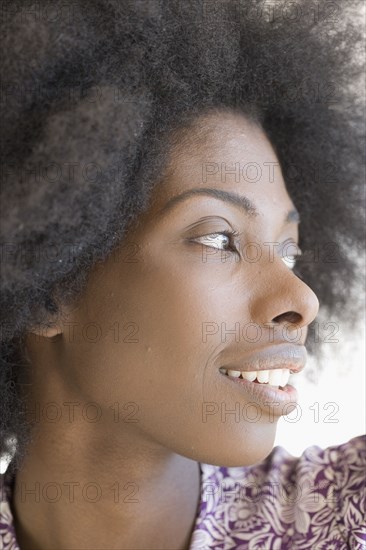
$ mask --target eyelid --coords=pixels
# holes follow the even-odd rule
[[[281,244],[281,252],[284,248],[286,249],[287,247],[292,245],[292,246],[296,247],[296,251],[300,253],[301,255],[302,251],[300,248],[299,244],[292,238],[288,238],[282,243]]]

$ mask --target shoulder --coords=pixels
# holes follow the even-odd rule
[[[4,474],[0,474],[0,548],[6,550],[20,550],[16,540],[13,517],[10,504],[11,502],[14,478],[7,472]]]
[[[358,436],[343,444],[331,446],[324,449],[317,446],[308,447],[299,457],[294,457],[282,447],[276,446],[264,461],[252,466],[233,468],[218,467],[201,464],[202,479],[200,511],[194,534],[192,548],[204,548],[224,540],[229,542],[225,548],[270,548],[283,550],[296,548],[324,550],[330,548],[345,549],[349,548],[360,549],[365,547],[366,535],[366,494],[365,481],[366,459],[366,436]],[[197,547],[195,540],[200,541]]]

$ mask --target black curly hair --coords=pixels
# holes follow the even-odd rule
[[[243,0],[79,0],[71,3],[31,2],[4,2],[2,7],[3,53],[1,76],[2,101],[1,166],[2,219],[1,224],[2,293],[1,298],[1,422],[0,455],[9,451],[12,436],[16,439],[18,458],[25,450],[28,430],[19,389],[24,363],[23,347],[25,334],[34,324],[46,324],[60,312],[60,305],[74,302],[81,294],[93,264],[105,260],[125,236],[128,227],[148,206],[151,191],[159,182],[177,135],[186,135],[200,114],[219,108],[240,112],[263,128],[276,151],[290,195],[302,218],[300,246],[310,256],[299,267],[300,275],[316,293],[327,315],[343,316],[357,276],[357,252],[363,249],[362,184],[364,177],[364,118],[362,96],[358,88],[363,72],[362,58],[363,34],[357,14],[361,13],[363,0],[330,2]]]

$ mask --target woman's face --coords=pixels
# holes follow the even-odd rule
[[[308,326],[318,312],[318,300],[309,287],[293,273],[288,257],[296,253],[298,228],[294,206],[287,192],[276,155],[262,130],[237,114],[210,114],[202,119],[207,129],[205,140],[195,139],[198,134],[193,129],[188,139],[175,148],[163,180],[154,190],[150,207],[131,228],[125,240],[106,262],[95,266],[79,304],[65,314],[61,325],[62,335],[53,342],[49,339],[29,340],[30,351],[51,364],[52,390],[48,389],[48,400],[90,403],[91,415],[99,413],[99,422],[92,426],[97,431],[100,427],[116,441],[132,438],[145,448],[150,446],[170,450],[195,460],[212,464],[232,466],[251,464],[264,459],[272,449],[278,418],[294,409],[293,397],[280,389],[260,396],[257,382],[238,383],[220,371],[220,367],[250,371],[281,366],[287,370],[301,366],[304,360],[303,347]],[[237,236],[227,237],[223,232],[237,232]]]

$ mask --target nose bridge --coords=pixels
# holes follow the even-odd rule
[[[304,327],[310,324],[315,318],[319,309],[319,302],[317,297],[307,284],[299,278],[278,259],[282,264],[276,268],[272,263],[272,269],[262,269],[260,276],[256,277],[257,282],[251,302],[251,315],[253,320],[257,323],[262,325],[269,324],[289,323],[297,325],[297,327]]]

